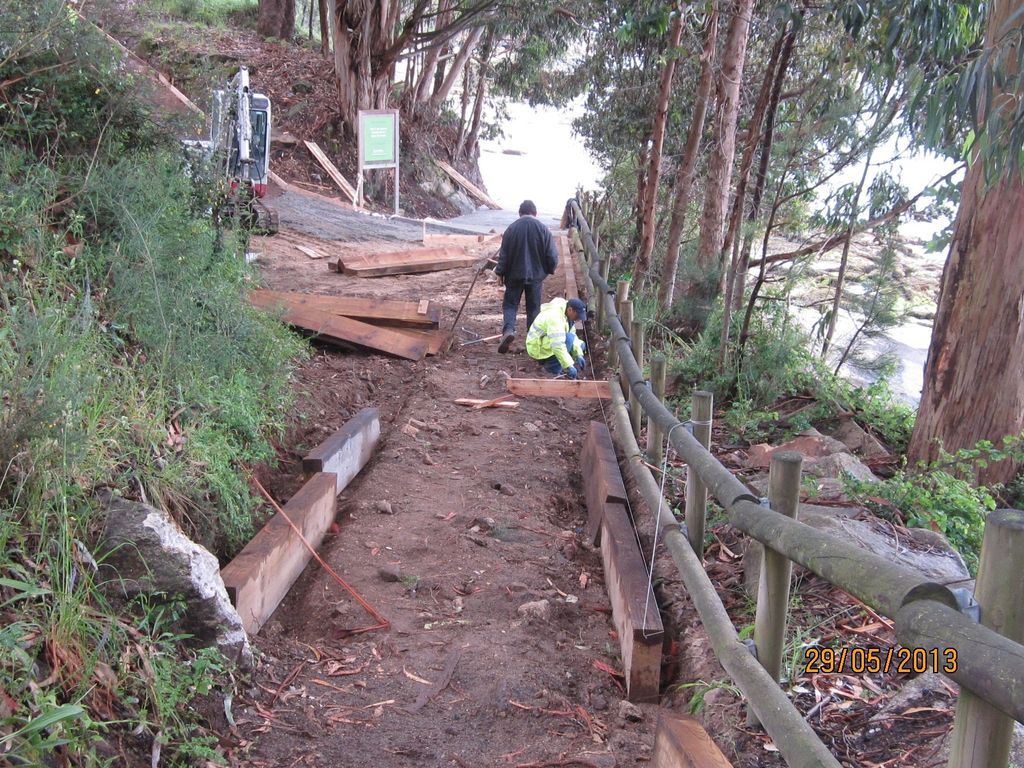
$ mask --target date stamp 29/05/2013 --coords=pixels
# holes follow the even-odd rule
[[[958,654],[955,648],[930,649],[895,647],[883,648],[847,647],[837,649],[813,647],[805,649],[805,674],[823,673],[870,674],[922,674],[930,671],[951,674],[956,672],[958,667]]]

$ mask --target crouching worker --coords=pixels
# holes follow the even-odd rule
[[[570,379],[576,379],[586,365],[584,342],[576,337],[574,332],[576,319],[585,322],[587,317],[586,305],[579,299],[556,298],[542,306],[538,315],[529,329],[526,340],[526,348],[529,355],[540,362],[548,373],[558,376],[564,374]]]

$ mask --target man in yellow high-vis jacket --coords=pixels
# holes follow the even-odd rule
[[[527,333],[526,348],[529,355],[540,362],[547,372],[557,376],[563,374],[572,379],[576,379],[586,364],[584,342],[576,337],[574,331],[576,319],[585,322],[587,317],[586,305],[578,298],[567,300],[563,298],[556,298],[541,306],[539,313]]]

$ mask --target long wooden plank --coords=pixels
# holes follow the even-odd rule
[[[349,201],[354,203],[356,199],[356,194],[355,190],[317,144],[307,140],[303,142],[307,148],[314,157],[325,170],[338,187],[349,199]]]
[[[370,322],[375,325],[409,326],[424,329],[436,329],[440,321],[441,307],[435,302],[428,302],[424,313],[418,312],[422,303],[395,300],[299,293],[258,289],[249,293],[251,303],[265,309],[271,309],[281,306],[301,307],[319,310],[333,314]]]
[[[372,455],[378,443],[381,431],[379,410],[375,408],[365,408],[359,412],[343,426],[305,456],[302,463],[303,471],[309,476],[319,473],[333,473],[336,477],[336,493],[340,494],[352,479],[356,476]]]
[[[516,401],[502,401],[496,402],[493,400],[486,400],[470,398],[458,398],[453,401],[454,403],[465,406],[469,406],[474,409],[482,407],[517,408],[520,402]]]
[[[521,396],[530,396],[605,399],[610,399],[610,389],[607,381],[589,380],[547,379],[533,379],[509,378],[506,385],[508,391]]]
[[[607,503],[602,518],[602,559],[607,590],[612,604],[612,617],[619,636],[628,700],[636,702],[658,702],[661,659],[664,631],[657,603],[648,580],[648,574],[625,505]]]
[[[584,534],[587,541],[596,546],[599,542],[602,528],[601,523],[606,503],[627,503],[627,497],[610,432],[605,424],[595,421],[590,421],[580,458],[581,467],[584,484],[584,493],[588,516]]]
[[[465,268],[473,266],[477,261],[475,257],[469,256],[459,256],[448,258],[418,259],[410,259],[402,263],[396,262],[380,265],[355,263],[351,266],[343,260],[338,260],[337,271],[356,277],[376,277],[403,274],[412,274],[458,268]]]
[[[426,342],[426,355],[435,356],[442,353],[445,349],[446,343],[451,339],[451,332],[437,329],[427,330],[423,330],[416,328],[392,328],[392,330],[405,336],[413,340],[422,340]]]
[[[307,564],[311,554],[284,517],[279,512],[266,524],[236,557],[222,569],[221,574],[229,596],[241,617],[244,628],[250,635],[257,633],[272,614]],[[312,476],[282,509],[315,549],[320,544],[334,518],[336,505],[336,479],[333,473],[319,473]]]
[[[413,262],[455,258],[463,258],[475,261],[477,257],[467,254],[465,249],[448,247],[438,247],[436,248],[420,248],[378,253],[354,253],[343,256],[339,259],[344,265],[353,267],[364,266],[383,266],[402,265]]]
[[[501,210],[501,206],[459,172],[446,162],[438,159],[434,162],[457,183],[473,196],[490,208],[496,210]]]
[[[352,343],[415,361],[421,360],[425,356],[428,344],[426,340],[410,338],[401,334],[395,329],[379,327],[360,321],[305,307],[286,306],[280,319],[291,325],[314,334],[317,338],[330,342],[336,341]]]
[[[732,765],[720,750],[697,719],[689,716],[679,715],[662,710],[658,722],[653,757],[653,768],[732,768]]]
[[[460,234],[440,234],[426,233],[423,240],[425,245],[447,245],[465,247],[472,247],[485,245],[490,246],[495,246],[499,244],[502,236],[501,234],[491,234],[487,235],[483,234],[476,235]]]
[[[319,259],[324,258],[324,255],[315,249],[301,244],[293,244],[296,249],[313,259]]]

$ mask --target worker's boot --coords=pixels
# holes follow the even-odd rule
[[[503,336],[498,348],[498,352],[503,354],[508,352],[511,346],[515,339],[515,336],[512,332]]]

